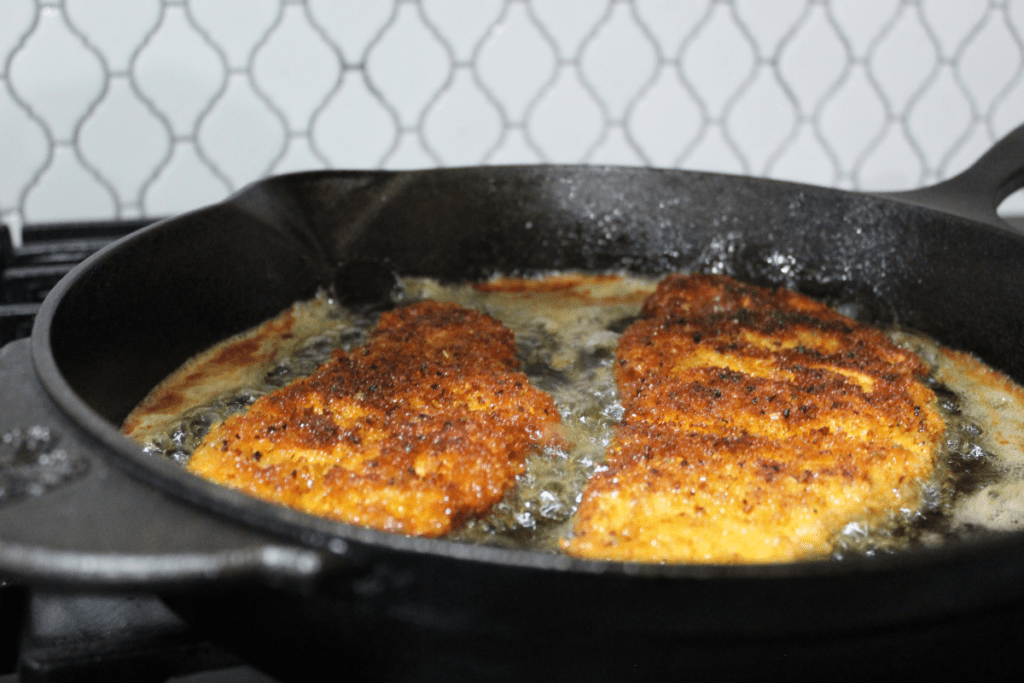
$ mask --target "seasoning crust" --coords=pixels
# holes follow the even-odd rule
[[[382,314],[370,343],[351,352],[337,351],[314,374],[258,399],[248,411],[214,425],[188,463],[190,471],[258,497],[319,516],[391,532],[433,537],[442,535],[497,503],[523,470],[526,456],[558,441],[559,413],[548,395],[531,387],[525,374],[519,371],[513,333],[492,317],[457,305],[423,301]]]
[[[785,561],[827,555],[836,536],[851,522],[882,523],[901,509],[915,509],[921,500],[922,482],[933,473],[945,426],[931,389],[923,381],[930,368],[913,353],[897,346],[884,333],[843,316],[823,304],[789,290],[752,287],[718,275],[671,275],[664,279],[643,307],[641,319],[625,330],[618,346],[615,373],[624,412],[603,471],[591,478],[578,509],[573,534],[562,546],[570,555],[597,559],[721,563]]]

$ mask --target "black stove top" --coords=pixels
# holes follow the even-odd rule
[[[673,671],[694,681],[757,680],[761,681],[826,680],[857,681],[894,679],[941,681],[1019,680],[1024,674],[1024,604],[890,631],[748,642],[706,641],[673,644],[675,662],[679,662],[679,649],[686,651],[687,671]],[[176,683],[273,683],[274,678],[250,666],[217,645],[203,639],[152,595],[70,595],[38,592],[24,597],[17,663],[0,683],[101,680],[107,683],[172,681]],[[463,662],[445,662],[457,672],[431,670],[429,665],[410,680],[421,681],[475,680],[464,673],[481,669],[468,651]],[[621,671],[609,671],[607,680],[659,680],[668,673],[655,660],[627,663]],[[498,675],[487,680],[507,680]]]
[[[154,596],[142,594],[112,595],[75,595],[36,592],[25,595],[22,604],[21,630],[16,665],[18,680],[25,683],[86,680],[152,682],[174,681],[178,683],[226,683],[240,681],[255,683],[273,683],[274,679],[248,666],[222,648],[196,635],[188,625],[170,611]]]

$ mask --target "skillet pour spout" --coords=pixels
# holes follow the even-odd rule
[[[382,263],[402,274],[458,280],[566,269],[654,274],[691,270],[724,273],[755,284],[781,285],[845,305],[875,323],[898,323],[975,354],[1020,382],[1024,377],[1024,237],[995,216],[997,202],[1024,181],[1024,127],[1008,135],[964,175],[936,186],[905,194],[869,195],[761,179],[671,170],[576,166],[475,167],[402,172],[358,171],[303,173],[261,180],[219,204],[152,225],[99,252],[70,273],[47,297],[30,338],[0,350],[0,384],[5,408],[0,418],[0,574],[33,584],[71,588],[140,588],[189,594],[198,588],[223,590],[268,585],[310,597],[326,596],[352,614],[383,613],[395,606],[469,629],[476,613],[506,614],[509,629],[529,623],[520,595],[543,595],[551,611],[585,615],[590,604],[620,611],[622,628],[631,633],[764,633],[866,627],[974,610],[1024,598],[1024,533],[891,555],[778,565],[724,566],[618,564],[391,535],[307,516],[198,479],[171,462],[149,457],[117,430],[122,420],[154,385],[196,352],[256,324],[339,279],[337,264]]]

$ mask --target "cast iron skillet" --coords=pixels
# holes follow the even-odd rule
[[[325,657],[377,671],[403,666],[386,640],[395,637],[441,654],[471,647],[485,668],[497,662],[508,668],[521,659],[504,642],[549,644],[549,661],[580,656],[601,667],[612,643],[650,643],[667,657],[680,638],[834,632],[879,628],[984,609],[1024,599],[1024,534],[1016,533],[893,555],[765,566],[690,566],[618,564],[396,536],[308,517],[194,478],[170,462],[148,458],[116,428],[149,389],[190,355],[283,309],[332,281],[340,263],[382,261],[402,273],[460,280],[552,269],[723,272],[756,284],[778,284],[854,307],[862,318],[914,328],[979,357],[1024,382],[1024,237],[995,216],[997,203],[1024,183],[1023,127],[1008,135],[963,175],[931,188],[894,195],[867,195],[758,179],[670,170],[566,166],[449,169],[411,172],[315,172],[261,180],[222,203],[145,228],[88,259],[57,286],[44,303],[31,338],[0,350],[3,450],[0,454],[0,573],[32,584],[77,589],[142,589],[164,592],[180,612],[231,633],[258,655],[269,641],[306,657]]]

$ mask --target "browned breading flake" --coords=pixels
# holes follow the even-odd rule
[[[382,315],[370,344],[349,353],[339,351],[313,375],[258,399],[245,414],[233,416],[214,426],[190,459],[190,471],[258,497],[316,515],[388,531],[434,537],[448,532],[470,516],[484,512],[498,501],[523,469],[527,454],[554,441],[558,412],[549,396],[531,387],[518,365],[513,334],[493,318],[457,305],[423,301]]]
[[[880,331],[844,317],[821,303],[790,291],[758,288],[716,275],[667,276],[645,304],[641,319],[623,333],[617,353],[616,375],[625,414],[607,458],[608,469],[594,476],[584,494],[566,551],[579,557],[624,560],[722,563],[784,561],[827,554],[837,534],[851,521],[874,521],[919,504],[922,480],[933,471],[945,423],[935,408],[935,395],[921,380],[930,370],[916,355],[895,345]]]

